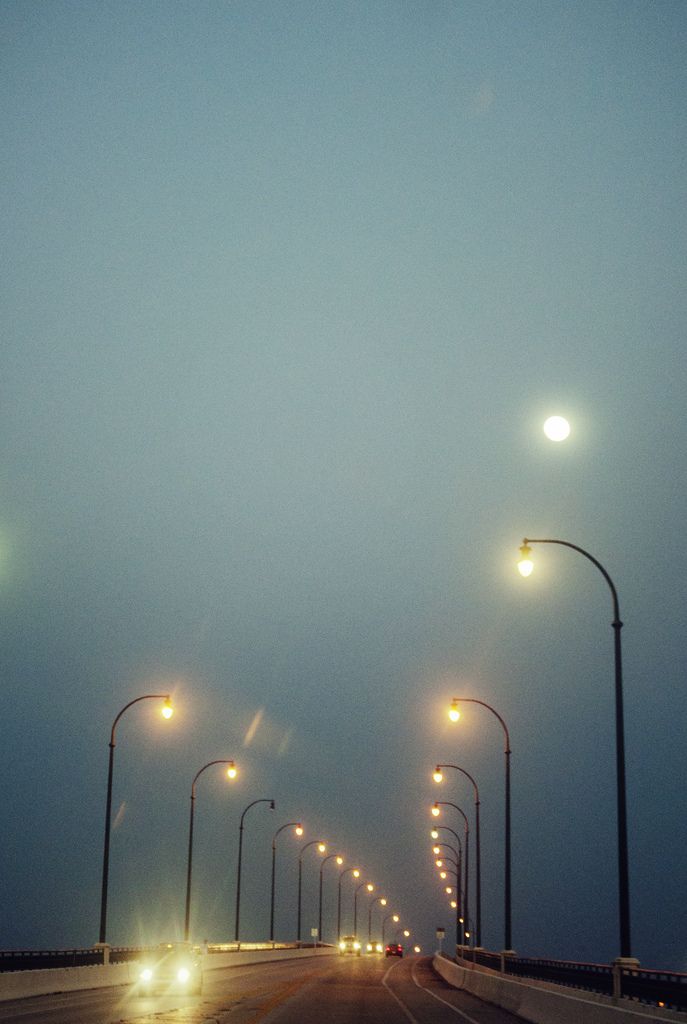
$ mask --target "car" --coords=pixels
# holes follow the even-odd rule
[[[380,954],[383,952],[384,948],[381,942],[374,940],[369,940],[366,944],[366,952],[369,954]]]
[[[198,953],[189,942],[167,942],[160,944],[141,958],[138,986],[140,991],[150,995],[154,991],[170,991],[201,995],[203,976],[201,959]]]
[[[355,936],[350,935],[342,937],[339,943],[339,951],[340,955],[350,954],[361,955],[361,945]]]
[[[403,957],[403,946],[398,943],[390,943],[386,945],[385,955],[386,957],[393,956]]]

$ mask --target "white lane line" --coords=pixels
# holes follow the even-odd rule
[[[419,1022],[401,1000],[393,991],[387,983],[387,978],[394,967],[398,966],[398,963],[390,966],[382,979],[382,983],[389,993],[396,1001],[403,1011],[411,1024],[421,1024]]]
[[[420,984],[415,974],[415,964],[413,964],[411,971],[411,975],[417,987],[428,993],[431,996],[452,1010],[471,1024],[481,1024],[470,1016],[433,992],[431,990]]]

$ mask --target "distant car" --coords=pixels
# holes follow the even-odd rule
[[[361,955],[361,945],[355,936],[349,936],[343,936],[339,943],[339,949],[340,955],[350,954]]]
[[[176,942],[172,943],[162,943],[141,958],[141,968],[139,974],[139,990],[147,994],[157,991],[172,991],[200,995],[202,991],[202,968],[200,956],[190,943]]]
[[[403,957],[403,945],[396,943],[391,943],[386,945],[385,955],[386,957],[393,956]]]
[[[384,948],[381,942],[375,940],[371,940],[366,943],[366,952],[369,954],[380,954],[383,952]]]

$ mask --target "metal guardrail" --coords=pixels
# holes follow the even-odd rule
[[[624,996],[640,1002],[665,1008],[679,1010],[687,1010],[687,974],[637,968],[621,968],[621,989]]]
[[[525,958],[508,958],[505,963],[506,974],[553,982],[570,987],[597,992],[607,995],[613,995],[614,988],[613,967],[605,965]]]
[[[25,971],[41,969],[51,969],[121,963],[138,959],[141,954],[155,948],[154,946],[141,946],[137,947],[108,947],[107,953],[103,947],[92,947],[83,949],[61,950],[22,950],[0,951],[0,972]],[[300,948],[312,948],[314,943],[290,943],[268,942],[260,943],[238,942],[208,943],[196,948],[209,954],[232,952],[250,952],[266,950],[280,950]]]
[[[0,951],[0,972],[32,970],[38,969],[95,965],[103,963],[103,950],[93,948],[58,951],[23,950],[17,951]]]
[[[616,965],[604,965],[502,955],[494,952],[483,950],[468,950],[461,946],[456,951],[461,959],[513,976],[539,980],[611,996],[619,996],[648,1005],[669,1009],[687,1011],[687,973],[683,973],[627,967]]]

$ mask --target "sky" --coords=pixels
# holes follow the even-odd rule
[[[686,439],[685,142],[687,8],[680,2],[521,0],[84,2],[1,0],[3,212],[0,503],[0,757],[2,812],[0,948],[88,947],[98,938],[108,744],[115,715],[139,695],[171,692],[176,714],[165,723],[157,699],[136,703],[117,724],[107,938],[117,946],[181,937],[191,780],[209,760],[235,759],[240,775],[230,784],[215,767],[199,778],[195,813],[192,938],[233,939],[239,823],[245,807],[261,799],[244,817],[241,938],[268,937],[271,840],[283,823],[303,821],[302,840],[281,831],[277,846],[276,935],[295,938],[297,867],[302,863],[304,935],[317,923],[319,872],[323,879],[324,939],[335,937],[338,868],[304,844],[319,838],[374,884],[426,952],[453,920],[431,856],[431,803],[438,797],[466,810],[474,837],[473,790],[457,771],[438,786],[430,777],[437,761],[470,771],[481,790],[482,945],[504,947],[504,765],[502,728],[486,709],[467,704],[459,724],[445,715],[453,696],[484,700],[508,722],[512,751],[512,944],[519,954],[604,963],[618,955],[612,606],[605,579],[585,558],[565,547],[538,545],[528,581],[515,571],[522,537],[559,538],[581,546],[604,565],[618,589],[622,621],[633,954],[647,967],[687,970],[684,632]],[[570,419],[570,439],[552,444],[541,429],[552,412]],[[352,875],[341,877],[344,928],[353,923]],[[369,924],[369,897],[358,894],[359,923]],[[441,820],[458,833],[463,821],[449,806]]]

